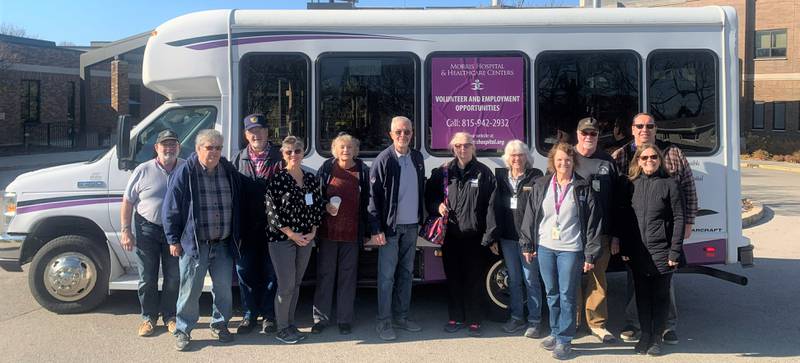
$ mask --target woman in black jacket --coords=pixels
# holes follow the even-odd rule
[[[464,327],[464,322],[469,323],[469,335],[480,336],[483,311],[483,286],[481,282],[485,271],[488,251],[485,246],[490,238],[486,232],[490,200],[495,189],[495,179],[490,169],[475,159],[475,147],[471,134],[460,132],[454,135],[450,143],[455,159],[434,170],[426,186],[425,201],[428,214],[446,216],[448,221],[443,248],[443,263],[448,285],[449,299],[448,309],[450,321],[444,326],[445,331],[453,333]],[[447,201],[445,202],[444,183],[447,183]]]
[[[662,334],[664,330],[668,312],[670,287],[672,274],[682,258],[682,248],[684,225],[684,203],[677,181],[668,176],[662,162],[663,156],[658,147],[652,144],[644,144],[638,148],[634,156],[636,163],[632,164],[629,171],[631,202],[636,218],[639,235],[625,240],[629,241],[621,246],[623,259],[629,262],[633,274],[637,308],[642,334],[635,348],[638,354],[662,355]]]
[[[327,208],[319,232],[316,276],[317,280],[312,312],[314,321],[312,333],[321,333],[331,322],[332,313],[331,309],[334,293],[334,284],[336,288],[336,316],[340,334],[350,334],[353,320],[354,301],[356,293],[358,258],[359,248],[364,237],[368,235],[367,205],[369,200],[369,167],[357,157],[359,149],[359,140],[347,134],[341,134],[332,141],[331,150],[333,157],[325,161],[317,173],[320,183],[320,193]]]
[[[509,308],[510,318],[502,328],[506,333],[512,333],[526,328],[524,335],[530,338],[541,338],[543,332],[541,325],[541,308],[542,296],[538,262],[534,257],[524,258],[519,243],[519,230],[524,214],[526,202],[533,187],[535,179],[543,175],[539,169],[533,168],[533,162],[527,146],[521,140],[512,140],[507,143],[502,157],[507,167],[496,169],[496,190],[492,202],[490,223],[494,222],[494,226],[489,227],[493,242],[489,248],[497,255],[501,249],[508,275],[508,287],[510,294]],[[527,300],[528,311],[527,319],[524,315],[523,302]]]

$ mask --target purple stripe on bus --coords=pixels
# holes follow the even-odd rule
[[[96,198],[61,202],[41,204],[22,207],[17,208],[17,214],[22,214],[47,210],[52,209],[71,207],[78,206],[95,204],[114,203],[121,202],[123,198],[116,197],[111,198]]]
[[[727,252],[726,246],[727,244],[725,239],[717,239],[715,240],[711,240],[688,244],[684,243],[683,248],[684,253],[688,265],[725,264]]]
[[[264,36],[234,39],[233,42],[236,45],[262,43],[283,41],[306,40],[331,39],[375,39],[398,40],[412,40],[412,39],[397,37],[377,35],[331,35],[322,34],[318,35],[292,35],[270,36]],[[194,50],[203,50],[228,46],[228,40],[221,40],[189,46],[187,47]]]

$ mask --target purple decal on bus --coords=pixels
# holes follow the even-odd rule
[[[471,133],[479,150],[492,149],[502,149],[507,141],[515,139],[524,139],[524,59],[519,56],[501,57],[434,57],[431,62],[431,118],[432,122],[431,139],[433,149],[447,149],[449,140],[453,134],[463,131]]]

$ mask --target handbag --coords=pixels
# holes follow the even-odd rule
[[[439,216],[429,215],[426,219],[424,224],[419,233],[419,237],[420,237],[429,242],[438,245],[443,245],[447,227],[448,218],[444,216]],[[441,167],[443,172],[443,179],[444,201],[446,207],[449,203],[448,200],[448,170],[446,164]]]

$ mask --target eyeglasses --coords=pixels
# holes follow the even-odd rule
[[[163,141],[159,143],[162,147],[176,147],[179,145],[178,142],[174,141]]]
[[[648,129],[653,129],[655,128],[655,124],[651,124],[634,124],[633,126],[640,130],[646,127]]]
[[[406,135],[410,135],[412,134],[412,130],[408,129],[401,129],[399,130],[393,130],[392,133],[397,136]]]
[[[222,150],[222,146],[212,145],[207,145],[202,147],[207,151],[220,151]]]
[[[454,148],[458,148],[456,149],[463,148],[469,148],[473,146],[473,144],[471,143],[466,143],[462,144],[454,144]]]
[[[580,132],[583,136],[587,136],[596,137],[598,136],[598,132],[594,131],[588,131],[590,132],[584,131],[580,131]]]
[[[303,150],[299,148],[298,149],[290,150],[283,150],[283,154],[289,156],[294,154],[301,155],[303,154]]]
[[[656,154],[652,155],[641,155],[639,158],[641,161],[654,160],[654,161],[659,159],[659,156]]]

